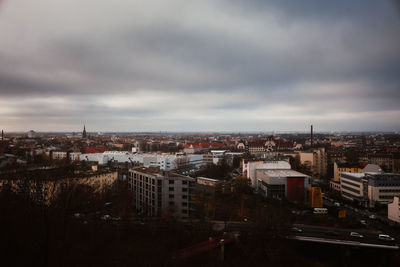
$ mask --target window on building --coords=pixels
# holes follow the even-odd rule
[[[169,198],[172,199],[174,198],[174,195],[173,194],[169,194]]]
[[[169,191],[174,191],[174,187],[169,187]]]
[[[169,180],[169,184],[174,184],[174,180]]]

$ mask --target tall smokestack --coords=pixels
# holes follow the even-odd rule
[[[310,138],[311,143],[311,147],[313,147],[313,125],[311,125],[311,140]]]

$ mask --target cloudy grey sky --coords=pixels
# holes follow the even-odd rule
[[[322,1],[318,0],[203,0],[199,1],[181,0],[158,1],[148,0],[0,0],[0,128],[10,131],[38,130],[79,131],[84,123],[90,131],[258,131],[307,130],[311,122],[319,130],[382,130],[387,131],[400,130],[400,6],[397,1],[355,0]]]

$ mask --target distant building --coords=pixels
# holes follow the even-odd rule
[[[314,149],[313,154],[313,174],[317,177],[325,177],[327,174],[327,153],[325,152],[325,148],[317,148],[319,149]]]
[[[36,136],[37,136],[35,131],[31,130],[27,133],[27,137],[30,138],[36,138]]]
[[[375,164],[380,166],[387,172],[394,172],[395,170],[395,158],[393,154],[369,154],[367,155],[368,159],[368,163]]]
[[[193,178],[169,172],[164,172],[151,168],[138,168],[129,170],[129,176],[128,181],[129,187],[133,192],[135,198],[136,208],[139,213],[148,216],[161,216],[164,214],[170,214],[176,217],[190,217],[194,211],[193,198],[196,180]]]
[[[146,167],[158,167],[162,170],[167,171],[180,168],[180,169],[185,168],[191,169],[201,167],[203,164],[203,155],[195,154],[188,155],[178,154],[149,153],[133,153],[126,151],[106,151],[102,153],[96,153],[84,154],[80,155],[80,160],[83,161],[96,162],[101,165],[107,164],[108,162],[129,163]]]
[[[69,159],[72,161],[80,161],[80,157],[82,153],[80,152],[70,152],[69,155]]]
[[[82,138],[87,138],[87,135],[85,125],[84,126],[82,134]]]
[[[52,154],[51,152],[52,159],[57,160],[61,160],[66,159],[68,158],[68,154],[67,152],[59,151],[52,151]]]
[[[312,150],[308,150],[306,151],[302,151],[298,152],[300,164],[303,165],[310,170],[312,170],[312,168],[314,165],[314,155]]]

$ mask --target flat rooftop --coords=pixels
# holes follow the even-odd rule
[[[138,167],[140,168],[134,168],[130,170],[134,171],[141,172],[141,173],[150,174],[157,177],[162,178],[166,177],[171,178],[189,178],[195,180],[195,178],[192,178],[192,177],[179,174],[169,171],[162,171],[158,169],[160,168],[155,168],[149,167],[151,168],[142,167]]]
[[[303,177],[305,178],[310,176],[293,170],[282,170],[278,169],[272,170],[266,170],[260,169],[255,171],[260,172],[261,172],[270,177]]]

